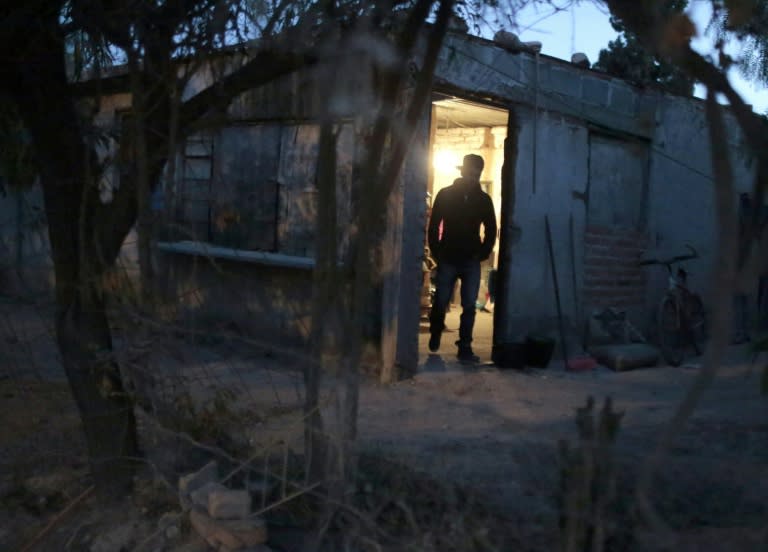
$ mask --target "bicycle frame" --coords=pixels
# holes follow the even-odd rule
[[[701,309],[701,302],[698,296],[688,288],[687,281],[688,273],[682,267],[678,267],[677,271],[673,273],[672,266],[684,261],[698,258],[698,254],[692,246],[686,245],[690,252],[686,255],[681,255],[666,259],[650,259],[642,261],[640,265],[660,264],[666,267],[668,278],[668,286],[659,308],[663,309],[666,302],[670,302],[673,310],[673,327],[683,334],[683,339],[690,342],[697,354],[700,354],[699,347],[694,336],[692,321],[695,317],[693,312]],[[670,364],[677,365],[682,357],[675,362],[669,360]],[[680,353],[680,347],[672,347],[677,350],[676,355]],[[660,329],[660,340],[664,330]],[[661,314],[659,320],[661,325]]]
[[[666,267],[668,275],[668,291],[674,291],[681,288],[688,291],[687,282],[687,272],[682,268],[678,268],[677,274],[673,274],[672,265],[688,260],[695,259],[699,256],[697,252],[690,244],[685,245],[691,253],[684,255],[676,256],[665,260],[653,259],[649,259],[639,262],[641,266],[656,264],[662,265]]]

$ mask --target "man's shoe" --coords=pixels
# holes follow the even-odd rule
[[[471,348],[467,347],[460,347],[458,352],[457,357],[461,363],[467,363],[465,364],[474,363],[478,363],[481,359],[476,355],[474,354]]]
[[[441,332],[436,332],[431,334],[429,342],[429,349],[431,352],[435,352],[439,349],[441,341]]]

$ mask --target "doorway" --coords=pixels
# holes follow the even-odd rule
[[[431,108],[427,194],[427,218],[428,222],[432,203],[438,192],[453,183],[460,175],[459,169],[464,155],[472,153],[483,157],[485,166],[480,179],[483,190],[491,196],[496,210],[497,224],[501,218],[501,177],[504,158],[504,141],[507,136],[508,111],[502,108],[449,95],[435,94]],[[493,341],[494,275],[498,265],[499,244],[497,239],[493,253],[481,266],[481,282],[476,304],[476,315],[473,339],[473,348],[482,361],[490,361]],[[461,307],[457,283],[446,318],[446,331],[443,336],[442,345],[438,354],[447,360],[454,360],[456,350],[454,343],[458,338],[459,318]],[[429,355],[427,344],[429,337],[430,274],[426,265],[422,294],[419,345],[421,366]],[[425,227],[425,253],[427,248]]]

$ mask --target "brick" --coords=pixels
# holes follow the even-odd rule
[[[613,251],[610,245],[606,244],[588,244],[585,251],[585,256],[589,258],[593,257],[608,256],[612,256]]]
[[[184,509],[188,509],[191,505],[191,493],[208,484],[217,482],[219,477],[218,472],[218,465],[216,461],[211,461],[196,472],[180,477],[178,486],[180,502]]]
[[[592,277],[600,277],[604,275],[607,269],[600,267],[589,266],[585,267],[584,274],[585,279],[588,279]]]
[[[612,262],[612,264],[620,263],[628,268],[641,268],[639,264],[640,259],[633,254],[627,254],[625,250],[611,246],[602,245],[598,246],[594,245],[589,245],[585,252],[585,260],[591,260],[607,262]]]
[[[630,267],[621,267],[617,268],[616,273],[622,276],[637,277],[645,278],[645,271],[640,266],[634,265]]]
[[[614,245],[619,248],[626,251],[637,251],[643,249],[642,245],[635,241],[622,236],[623,237],[617,237],[614,241]]]
[[[617,264],[613,266],[608,268],[607,271],[615,278],[644,278],[643,273],[636,268],[630,265],[625,261],[620,264]]]
[[[630,295],[624,290],[622,290],[615,288],[608,288],[603,287],[599,288],[594,288],[587,290],[585,290],[589,296],[596,297],[604,297],[614,299],[626,298]]]
[[[612,266],[625,260],[611,256],[605,255],[593,255],[585,258],[585,267],[592,268],[596,268],[601,269],[607,266]]]
[[[602,233],[585,233],[584,238],[586,243],[592,243],[611,244],[613,243],[613,239],[610,235]]]
[[[245,490],[226,490],[215,490],[210,493],[208,497],[208,514],[215,519],[221,520],[242,519],[246,518],[250,514],[251,508],[251,496],[249,492]]]
[[[594,288],[598,288],[611,287],[616,283],[612,278],[602,277],[598,277],[596,278],[592,278],[586,279],[584,283],[585,287]]]
[[[602,236],[592,236],[585,239],[585,245],[588,249],[594,247],[612,247],[612,242],[609,238]]]
[[[596,225],[588,225],[585,229],[586,234],[605,235],[612,235],[616,232],[614,229],[608,226]]]

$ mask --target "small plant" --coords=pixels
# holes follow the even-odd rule
[[[576,420],[579,436],[578,447],[571,447],[565,439],[559,442],[561,469],[560,494],[560,525],[562,536],[562,549],[566,552],[594,552],[604,550],[606,542],[612,534],[612,528],[608,518],[616,495],[616,478],[613,449],[623,412],[614,412],[610,398],[606,399],[603,407],[596,419],[593,397],[588,397],[586,406],[577,409]]]

